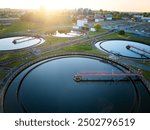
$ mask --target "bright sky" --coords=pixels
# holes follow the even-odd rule
[[[21,8],[25,9],[32,8],[38,8],[41,6],[43,6],[48,9],[66,9],[83,8],[100,9],[108,10],[125,11],[130,12],[128,11],[137,12],[150,12],[150,0],[0,0],[0,8]]]

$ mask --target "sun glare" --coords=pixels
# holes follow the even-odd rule
[[[36,8],[38,8],[42,6],[43,7],[49,10],[54,9],[60,9],[71,8],[69,6],[72,4],[67,0],[40,0],[42,1],[37,1],[35,9]]]

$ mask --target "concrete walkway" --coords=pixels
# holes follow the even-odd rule
[[[109,58],[113,59],[128,66],[135,67],[143,70],[148,71],[150,72],[150,66],[148,66],[139,62],[138,60],[135,60],[127,58],[117,56],[113,55],[110,55]],[[146,60],[148,61],[144,61],[146,62],[150,62],[150,60]]]

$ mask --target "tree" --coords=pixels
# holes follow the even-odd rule
[[[84,27],[83,25],[82,30],[89,31],[89,25],[88,24],[84,24]]]
[[[117,33],[120,35],[125,35],[125,31],[123,30],[121,30]]]
[[[121,19],[123,17],[122,13],[118,12],[112,12],[113,18],[114,19]]]
[[[98,23],[97,22],[94,26],[94,27],[97,32],[101,29],[101,25]]]
[[[150,13],[146,12],[144,12],[143,15],[145,17],[150,17]]]

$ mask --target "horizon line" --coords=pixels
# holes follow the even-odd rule
[[[150,13],[150,11],[132,11],[118,10],[114,10],[100,9],[96,9],[88,8],[81,7],[77,8],[68,8],[54,9],[50,9],[44,8],[49,11],[62,10],[69,10],[82,9],[80,8],[85,9],[90,9],[94,11],[99,11],[100,10],[114,12],[118,12],[131,13]],[[4,7],[0,7],[0,9],[16,9],[20,10],[18,9],[23,10],[36,10],[40,9],[40,7],[38,8],[18,8]]]

